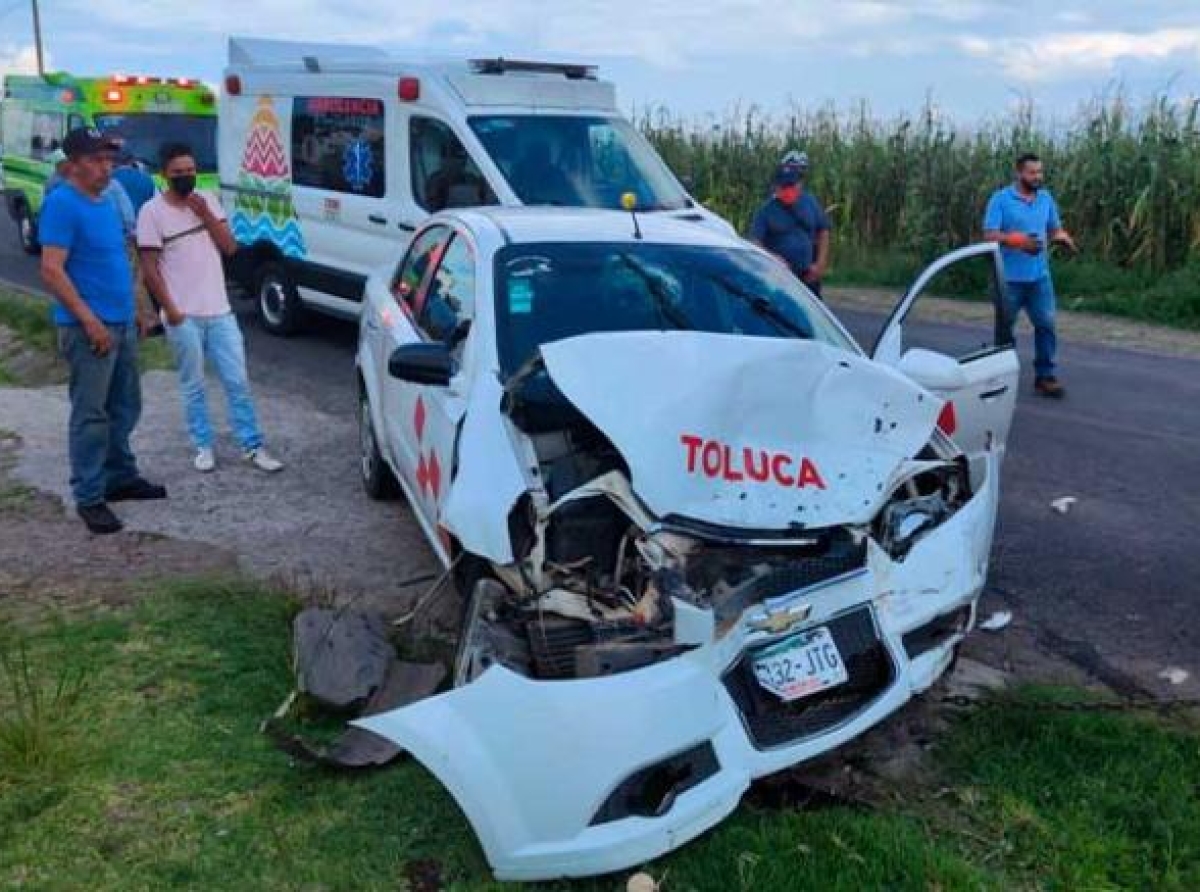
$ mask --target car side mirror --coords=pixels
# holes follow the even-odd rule
[[[445,387],[449,385],[453,372],[453,362],[450,349],[446,344],[439,342],[422,342],[401,345],[394,350],[389,358],[388,370],[390,377],[417,384]]]
[[[966,376],[958,361],[946,355],[915,347],[905,352],[897,365],[897,370],[925,388],[935,391],[949,391],[963,388],[967,383]]]

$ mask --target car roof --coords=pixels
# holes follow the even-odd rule
[[[723,248],[746,248],[746,243],[738,237],[721,233],[697,220],[694,214],[691,219],[674,216],[669,212],[649,212],[636,214],[640,240],[635,234],[634,220],[629,212],[589,208],[527,207],[490,206],[441,212],[435,219],[456,220],[478,234],[491,229],[504,243],[589,242],[636,242]]]

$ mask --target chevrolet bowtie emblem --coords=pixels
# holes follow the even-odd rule
[[[749,617],[747,623],[749,630],[776,634],[783,633],[808,620],[813,610],[812,604],[798,604],[785,607],[764,610]]]

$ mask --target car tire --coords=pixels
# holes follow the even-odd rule
[[[40,253],[40,245],[38,241],[36,221],[27,205],[22,204],[17,211],[16,222],[19,241],[23,252],[29,255],[35,255]]]
[[[365,387],[360,387],[358,420],[360,448],[360,474],[365,492],[371,500],[383,501],[393,499],[398,495],[398,485],[390,467],[382,456],[372,422],[369,399]]]
[[[267,331],[278,336],[292,335],[300,329],[303,317],[303,307],[295,287],[281,264],[272,262],[260,267],[255,278],[255,295],[260,322]]]

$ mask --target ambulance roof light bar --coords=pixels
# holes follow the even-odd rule
[[[595,80],[597,75],[597,67],[594,65],[544,62],[494,58],[492,59],[475,59],[470,61],[471,70],[476,74],[495,75],[502,75],[509,72],[560,74],[571,80]]]

